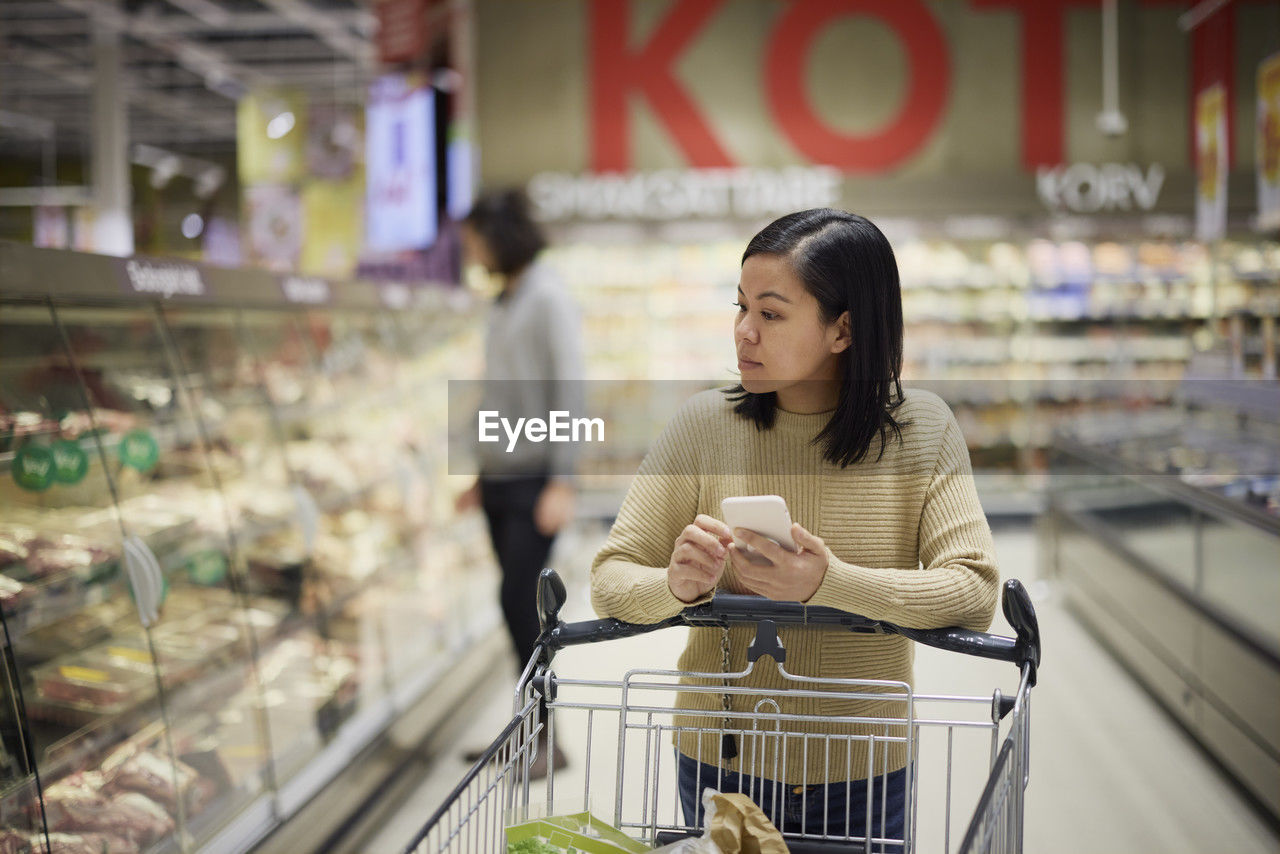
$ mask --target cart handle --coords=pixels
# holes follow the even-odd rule
[[[566,587],[554,569],[544,568],[539,579],[537,605],[541,628],[539,642],[547,662],[563,647],[626,638],[673,626],[710,627],[768,623],[867,633],[897,634],[932,647],[979,657],[1011,662],[1029,668],[1030,684],[1034,686],[1040,658],[1040,633],[1034,607],[1024,586],[1016,578],[1004,581],[1002,603],[1004,615],[1017,634],[1012,638],[960,628],[919,629],[904,627],[831,608],[777,601],[758,596],[717,592],[710,602],[689,607],[671,618],[652,624],[633,624],[610,618],[566,624],[558,615],[567,599]]]

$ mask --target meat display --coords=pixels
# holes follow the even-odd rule
[[[10,609],[18,607],[24,603],[31,595],[29,589],[20,582],[5,575],[0,574],[0,602]]]
[[[131,756],[114,768],[108,768],[103,764],[107,790],[114,793],[132,791],[146,796],[170,811],[176,811],[178,796],[185,797],[199,775],[183,762],[177,762],[176,777],[174,765],[167,759],[151,751],[141,751]]]
[[[173,832],[175,825],[173,818],[158,804],[143,794],[136,792],[124,792],[113,797],[111,801],[112,808],[128,819],[129,838],[144,846]]]
[[[11,527],[0,530],[0,571],[14,564],[23,564],[29,556],[28,542],[35,538],[35,533],[27,529]]]
[[[25,854],[41,850],[40,844],[33,845],[31,839],[26,835],[10,829],[2,829],[0,833],[0,854]]]
[[[50,829],[58,831],[88,829],[115,830],[104,815],[108,811],[108,799],[100,793],[104,783],[101,773],[83,772],[65,778],[44,790],[46,820]]]
[[[19,581],[27,582],[64,573],[73,573],[81,577],[89,577],[91,568],[118,558],[118,548],[77,535],[39,533],[23,525],[2,525],[0,529],[0,570]]]
[[[48,837],[50,845],[49,850],[50,854],[140,854],[141,850],[138,845],[126,838],[104,833],[87,833],[79,834],[50,832]]]
[[[107,714],[119,711],[154,693],[154,679],[145,673],[104,665],[90,667],[73,664],[55,664],[33,669],[37,696],[41,699],[83,710]]]

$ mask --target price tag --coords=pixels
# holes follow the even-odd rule
[[[86,682],[104,683],[109,681],[110,677],[108,673],[97,669],[69,665],[59,667],[59,673],[63,678]]]
[[[41,445],[27,444],[18,450],[11,467],[11,473],[14,480],[21,489],[36,492],[47,490],[54,480],[55,466],[53,455],[49,448]]]
[[[152,660],[150,655],[147,651],[139,649],[127,647],[112,646],[107,649],[108,654],[112,657],[145,664],[150,664]]]
[[[152,470],[158,462],[159,452],[159,447],[153,435],[144,429],[137,429],[127,432],[121,439],[119,449],[120,459],[125,466],[134,468],[142,473],[146,473]]]
[[[79,441],[60,440],[53,443],[50,448],[54,464],[53,479],[62,484],[73,485],[82,481],[87,474],[89,465],[88,458]]]

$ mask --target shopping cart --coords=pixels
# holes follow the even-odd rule
[[[505,852],[505,828],[535,816],[590,811],[636,840],[658,845],[703,832],[685,822],[676,792],[676,739],[709,738],[732,749],[748,778],[782,779],[767,772],[786,764],[788,751],[799,751],[804,770],[840,766],[840,757],[866,756],[866,770],[856,776],[858,787],[887,770],[888,755],[907,756],[903,780],[906,824],[901,839],[852,834],[847,816],[843,834],[792,823],[774,816],[791,852],[954,850],[961,854],[1022,851],[1024,790],[1029,780],[1030,688],[1034,686],[1041,649],[1034,606],[1017,580],[1005,581],[1002,606],[1016,639],[960,629],[916,630],[830,609],[723,593],[660,624],[636,625],[609,619],[566,624],[558,616],[567,594],[556,573],[544,569],[537,598],[542,630],[537,651],[525,668],[515,693],[515,714],[406,848],[407,852]],[[787,673],[778,625],[803,625],[817,630],[896,634],[936,648],[1017,664],[1020,676],[1016,692],[976,696],[917,694],[907,683],[808,677]],[[632,669],[619,681],[575,680],[555,673],[550,666],[557,651],[569,646],[625,638],[673,626],[724,627],[746,623],[757,627],[744,672],[691,674],[667,670]],[[765,691],[741,683],[764,656],[772,657],[791,694],[807,698],[896,707],[897,714],[830,716],[809,720],[782,712],[776,689]],[[529,772],[541,749],[550,753],[559,733],[571,732],[576,748],[571,766],[558,772],[549,760],[545,780],[531,780]],[[679,690],[735,697],[735,707],[752,711],[727,717],[725,711],[673,709]],[[873,823],[873,798],[866,797],[865,829],[886,826]],[[822,731],[797,735],[805,722]],[[967,766],[969,780],[956,780]],[[811,787],[794,788],[805,796]]]

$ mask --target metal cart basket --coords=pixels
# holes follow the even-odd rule
[[[567,594],[556,573],[544,569],[537,598],[542,627],[539,646],[516,686],[515,714],[405,850],[425,854],[506,851],[505,827],[537,816],[536,811],[593,813],[634,839],[656,846],[703,832],[685,820],[677,794],[675,745],[711,744],[737,776],[738,789],[772,806],[774,822],[792,852],[1018,852],[1022,851],[1024,790],[1029,780],[1030,695],[1040,658],[1039,628],[1030,599],[1018,580],[1003,585],[1003,610],[1016,635],[1015,639],[960,629],[917,630],[828,609],[723,593],[660,624],[639,626],[609,619],[566,624],[558,616]],[[1015,663],[1020,674],[1015,692],[977,696],[917,694],[908,683],[807,677],[787,672],[778,625],[802,625],[816,630],[894,634],[943,650]],[[695,674],[649,669],[629,670],[620,681],[574,680],[552,671],[554,654],[565,647],[633,636],[672,626],[721,627],[752,623],[757,628],[743,672]],[[891,792],[872,795],[872,780],[896,768],[906,822],[900,833],[888,834],[883,813]],[[850,713],[809,718],[786,710],[780,695],[835,702]],[[786,764],[799,762],[807,779],[849,779],[833,798],[824,785],[773,784]],[[557,771],[549,759],[558,735],[572,731],[577,749],[570,767]],[[742,683],[754,668],[776,666],[786,688],[763,690]],[[701,712],[675,708],[676,692],[708,693],[716,698]],[[546,779],[531,780],[530,768],[545,750]],[[722,781],[697,779],[697,792]],[[853,827],[854,803],[862,823]],[[788,797],[792,807],[777,808]]]

